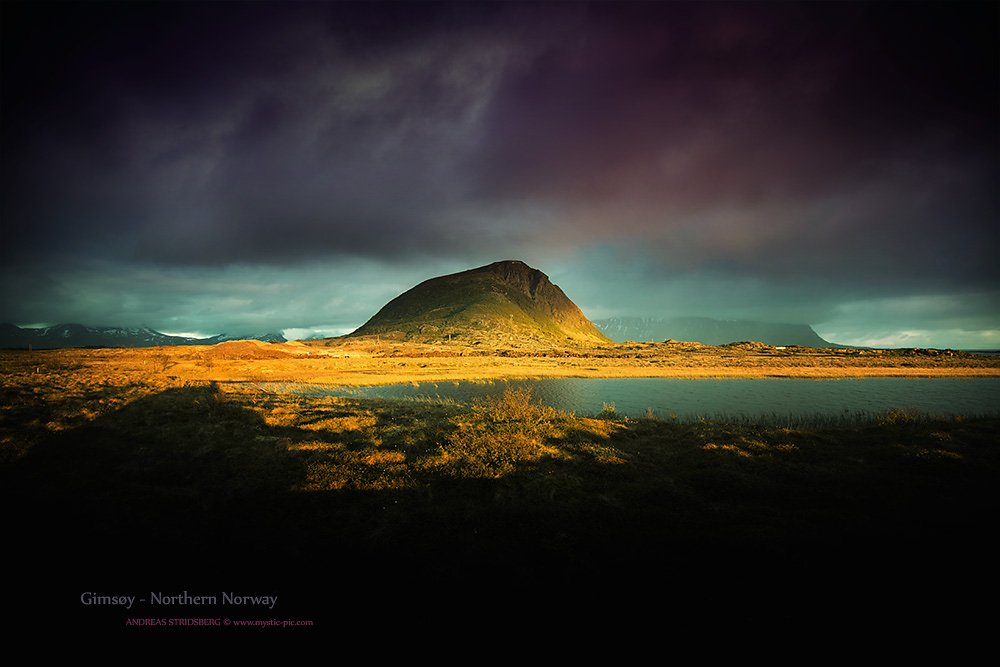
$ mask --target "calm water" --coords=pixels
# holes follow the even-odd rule
[[[824,380],[794,379],[559,379],[501,381],[485,383],[457,382],[413,384],[358,388],[316,389],[304,391],[365,397],[395,398],[434,397],[466,402],[482,397],[500,395],[508,387],[530,387],[535,397],[552,406],[581,415],[600,413],[605,404],[614,403],[617,414],[640,417],[650,409],[659,417],[725,416],[830,416],[877,413],[892,409],[904,409],[944,415],[964,414],[971,415],[1000,414],[1000,378],[925,379],[875,378]]]

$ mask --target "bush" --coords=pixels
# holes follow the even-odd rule
[[[498,477],[511,472],[518,463],[537,460],[543,456],[556,453],[556,449],[545,444],[545,439],[555,433],[556,424],[563,416],[559,411],[540,402],[533,402],[531,389],[512,389],[508,388],[500,398],[490,397],[474,402],[469,412],[452,419],[456,428],[449,437],[444,447],[445,458],[456,461],[463,473],[477,476]]]
[[[880,426],[908,424],[915,424],[927,420],[927,415],[915,410],[896,408],[892,408],[885,412],[876,416],[875,421]]]

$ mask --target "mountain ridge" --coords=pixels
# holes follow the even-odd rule
[[[723,345],[743,341],[752,341],[774,346],[790,346],[794,345],[810,347],[833,348],[839,346],[822,338],[807,324],[774,323],[746,320],[722,320],[700,317],[685,317],[662,319],[629,317],[599,319],[594,323],[606,336],[618,342],[631,341],[637,342],[675,340],[701,343],[707,345]]]
[[[280,333],[267,333],[252,335],[229,336],[222,334],[206,338],[187,337],[164,334],[148,327],[95,327],[74,323],[68,323],[38,328],[19,327],[9,323],[1,323],[0,328],[0,348],[13,349],[21,348],[44,349],[56,349],[94,347],[132,348],[183,345],[211,345],[236,340],[259,340],[265,342],[287,342]]]

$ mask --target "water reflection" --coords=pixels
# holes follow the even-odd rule
[[[466,402],[482,397],[501,394],[508,387],[530,387],[536,396],[549,405],[581,415],[597,414],[612,403],[618,415],[641,417],[651,411],[660,418],[727,415],[751,417],[774,416],[832,416],[861,413],[868,414],[900,409],[945,415],[973,415],[1000,414],[1000,378],[915,379],[909,378],[860,378],[829,380],[792,379],[661,379],[657,378],[603,379],[560,378],[487,382],[454,382],[395,385],[374,387],[325,389],[322,393],[389,398],[430,397]]]

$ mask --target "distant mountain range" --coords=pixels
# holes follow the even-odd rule
[[[427,280],[393,299],[350,336],[378,336],[391,339],[430,343],[451,340],[490,347],[530,343],[554,344],[664,341],[669,339],[715,345],[749,341],[779,346],[838,347],[818,336],[809,325],[720,320],[694,317],[663,319],[639,318],[610,318],[591,322],[558,286],[554,285],[544,273],[516,260],[509,260]],[[146,327],[91,327],[78,324],[63,324],[42,328],[23,328],[10,324],[0,324],[0,348],[43,349],[95,347],[132,348],[162,346],[211,345],[233,340],[257,340],[267,342],[287,342],[281,333],[226,335],[199,338],[168,335]]]
[[[822,338],[808,325],[771,323],[752,321],[734,321],[695,317],[664,319],[630,318],[610,318],[594,321],[595,325],[608,337],[618,342],[631,341],[640,342],[669,340],[698,342],[708,345],[720,345],[744,341],[754,341],[776,346],[838,347]]]
[[[424,342],[455,340],[487,346],[500,346],[510,343],[610,343],[558,286],[554,285],[544,273],[516,260],[507,260],[457,273],[430,279],[405,292],[388,303],[351,336],[380,336],[396,339]]]
[[[0,325],[0,348],[22,348],[43,349],[98,347],[130,348],[181,345],[211,345],[232,340],[258,340],[266,342],[287,342],[280,333],[231,336],[223,334],[207,338],[196,338],[167,335],[145,327],[136,328],[116,327],[90,327],[78,324],[63,324],[42,328],[24,328],[5,323]]]

